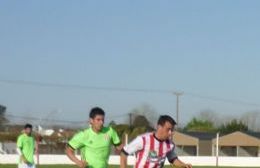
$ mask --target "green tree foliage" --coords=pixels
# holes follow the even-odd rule
[[[225,134],[230,133],[237,131],[248,131],[248,126],[245,124],[240,120],[238,121],[237,119],[233,119],[235,120],[232,120],[229,122],[225,124],[222,124],[219,129],[219,133],[220,132]]]
[[[213,126],[215,125],[210,121],[194,118],[184,127],[184,131],[193,132],[213,132],[217,129]]]
[[[112,125],[112,126],[117,132],[119,136],[123,139],[126,134],[128,135],[129,140],[131,140],[138,136],[138,135],[142,134],[146,132],[149,132],[155,130],[150,126],[149,122],[145,116],[142,116],[140,115],[134,118],[136,119],[133,120],[133,124],[130,126],[126,124]]]
[[[133,109],[128,113],[131,113],[132,115],[132,124],[135,124],[135,126],[152,126],[153,123],[157,123],[156,122],[159,116],[155,109],[150,105],[148,104],[143,104]]]
[[[113,127],[114,125],[115,127],[116,123],[113,119],[108,125]]]
[[[6,109],[6,107],[1,105],[0,106],[0,126],[5,124],[8,123],[8,120],[5,115]]]
[[[141,115],[137,115],[137,117],[136,115],[133,121],[133,124],[131,124],[135,127],[150,127],[150,124],[148,120],[145,116]]]
[[[147,127],[143,127],[145,126],[141,127],[134,127],[132,131],[129,136],[130,139],[132,139],[138,136],[139,135],[144,133],[147,132]]]
[[[117,125],[114,125],[112,126],[117,132],[120,137],[122,137],[126,134],[130,134],[132,131],[131,127],[129,125],[125,124],[121,124]]]

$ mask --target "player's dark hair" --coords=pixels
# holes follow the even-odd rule
[[[26,125],[25,123],[24,129],[30,128],[31,129],[32,129],[32,125],[27,123]]]
[[[95,107],[91,109],[89,115],[90,118],[94,119],[96,116],[97,115],[101,115],[105,116],[105,114],[104,110],[98,107]]]
[[[175,120],[171,117],[167,115],[161,115],[158,120],[157,124],[163,126],[164,126],[165,123],[168,122],[173,126],[177,124]]]

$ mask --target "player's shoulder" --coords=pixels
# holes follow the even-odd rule
[[[152,133],[145,133],[138,135],[135,139],[134,137],[134,141],[137,143],[141,143],[141,144],[146,142],[149,141],[150,137],[151,137]]]
[[[144,133],[138,136],[145,137],[149,137],[153,136],[154,132],[148,132]]]
[[[24,132],[23,134],[22,132],[18,137],[17,139],[23,139],[25,136]]]
[[[152,137],[150,136],[154,134],[152,132],[148,132],[146,133],[141,134],[136,137],[138,139],[144,139],[142,138],[146,139]]]
[[[34,140],[36,139],[36,135],[34,134],[29,137]]]
[[[71,139],[72,140],[80,141],[84,139],[86,139],[90,136],[90,132],[88,128],[86,128],[84,129],[78,130],[73,136]]]
[[[175,142],[174,144],[173,140],[169,139],[165,141],[166,144],[170,146],[170,148],[175,148]]]
[[[75,133],[75,136],[83,136],[89,134],[91,130],[89,129],[91,128],[84,128],[86,129],[82,129]]]
[[[116,132],[115,129],[110,126],[106,127],[103,127],[102,130],[103,133],[107,133],[112,134]]]
[[[117,131],[111,126],[107,126],[109,127],[105,127],[110,131],[113,132]]]
[[[86,135],[86,134],[90,134],[92,131],[91,127],[87,128],[86,128],[79,131],[78,133]]]

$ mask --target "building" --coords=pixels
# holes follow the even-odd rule
[[[173,140],[176,146],[176,151],[178,155],[185,156],[198,156],[199,152],[199,139],[188,135],[183,133],[177,132],[175,132],[173,136]]]
[[[185,132],[185,134],[189,134],[187,135],[197,138],[199,140],[198,149],[198,155],[201,156],[209,156],[213,155],[212,146],[212,138],[213,140],[216,136],[216,133],[202,132]]]
[[[247,133],[239,132],[241,131],[238,131],[222,136],[219,137],[219,155],[222,156],[248,156],[252,157],[253,156],[255,157],[260,156],[260,139]],[[216,148],[216,139],[215,137],[212,141],[212,146],[213,154],[215,154]]]

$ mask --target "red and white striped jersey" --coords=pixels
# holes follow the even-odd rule
[[[171,140],[161,141],[156,138],[154,133],[145,133],[147,134],[140,135],[129,144],[127,145],[123,148],[123,152],[128,155],[131,154],[136,154],[136,159],[135,168],[159,168],[163,167],[166,157],[168,158],[169,162],[173,162],[177,157],[177,156],[174,150],[175,146]]]

